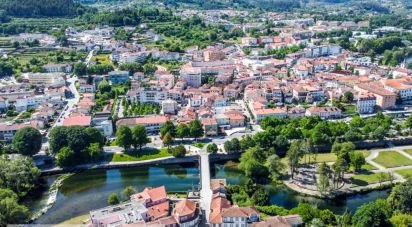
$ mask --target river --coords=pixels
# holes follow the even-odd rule
[[[65,180],[59,191],[55,205],[51,208],[34,223],[39,224],[56,224],[72,217],[84,214],[91,210],[107,206],[107,198],[110,193],[116,192],[120,195],[122,190],[128,186],[134,186],[139,192],[146,187],[152,187],[165,185],[169,193],[187,191],[199,185],[199,171],[196,164],[186,164],[184,165],[164,165],[103,170],[91,170],[76,174]],[[384,198],[388,196],[389,191],[376,191],[361,195],[352,196],[336,201],[325,200],[301,196],[281,186],[266,185],[266,189],[270,192],[270,198],[271,204],[282,206],[288,209],[294,207],[301,201],[305,200],[316,205],[320,208],[328,208],[337,213],[342,213],[347,209],[353,211],[360,205],[378,198]],[[212,178],[226,178],[229,184],[238,184],[247,179],[242,172],[237,169],[237,163],[231,161],[223,163],[214,163],[211,167],[211,174]],[[45,198],[41,197],[36,201],[28,204],[30,208],[34,211],[39,208]],[[46,177],[50,183],[55,176]]]

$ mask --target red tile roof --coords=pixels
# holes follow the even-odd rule
[[[91,116],[72,116],[63,120],[63,126],[90,126],[91,122]]]
[[[179,201],[175,206],[175,207],[173,211],[173,216],[178,217],[183,216],[187,216],[195,213],[196,211],[197,206],[195,202],[186,199]]]

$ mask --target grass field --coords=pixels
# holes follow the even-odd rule
[[[105,159],[109,162],[120,162],[137,161],[141,161],[148,160],[165,157],[171,156],[171,154],[166,150],[168,149],[159,149],[161,150],[153,149],[144,149],[141,151],[137,150],[133,152],[124,153],[120,154],[114,154],[109,156]]]
[[[335,162],[337,158],[337,157],[335,153],[320,153],[316,154],[310,155],[310,158],[311,162],[314,162],[314,158],[316,155],[316,163],[320,163],[327,162],[325,163],[331,162]],[[356,150],[356,152],[362,152],[365,158],[370,155],[370,151],[366,150]],[[301,163],[305,163],[305,159],[303,157],[300,162]],[[306,158],[309,159],[309,156]]]
[[[395,172],[401,175],[406,178],[412,178],[412,168],[409,169],[399,170]]]
[[[95,55],[92,57],[92,61],[98,62],[102,64],[111,64],[110,59],[110,55],[108,54],[97,54],[99,55]]]
[[[204,143],[194,143],[196,144],[192,144],[192,146],[202,149],[205,145]]]
[[[367,173],[363,174],[359,174],[355,175],[351,178],[352,184],[353,187],[360,186],[365,186],[370,184],[379,183],[380,179],[379,179],[382,175],[382,182],[387,181],[390,179],[389,174],[387,173]]]
[[[408,149],[404,150],[405,152],[411,155],[412,155],[412,149]]]
[[[402,166],[408,165],[412,165],[412,160],[411,160],[403,155],[395,151],[383,151],[379,153],[378,157],[373,160],[374,161],[379,164],[383,166],[388,168]]]

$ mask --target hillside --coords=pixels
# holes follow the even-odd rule
[[[21,17],[69,17],[77,15],[83,11],[83,7],[80,5],[73,2],[73,0],[0,0],[0,9],[4,11],[8,16]]]

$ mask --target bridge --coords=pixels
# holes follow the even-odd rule
[[[203,148],[200,154],[200,176],[201,180],[200,201],[200,206],[203,211],[204,209],[204,218],[207,222],[209,218],[210,210],[210,206],[213,195],[213,193],[210,187],[210,168],[209,155]]]

